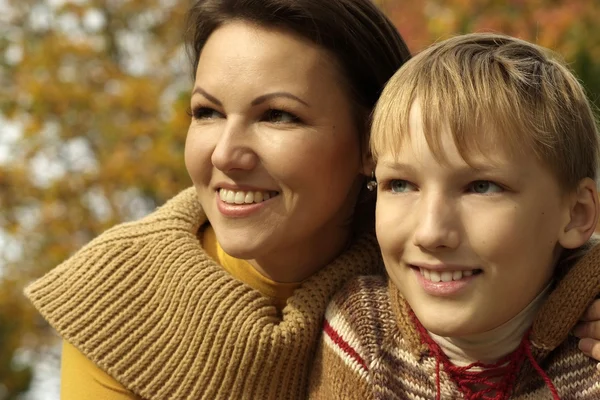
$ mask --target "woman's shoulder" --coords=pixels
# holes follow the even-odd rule
[[[119,224],[107,230],[82,248],[79,252],[83,252],[91,248],[106,246],[110,247],[117,243],[124,243],[131,245],[152,240],[159,236],[190,235],[195,236],[200,226],[206,222],[206,217],[198,201],[194,188],[188,188],[167,201],[164,205],[160,206],[153,212],[138,220]]]
[[[79,259],[84,258],[89,266],[89,259],[92,254],[99,252],[107,252],[113,255],[128,248],[139,248],[167,238],[175,239],[179,237],[195,237],[199,227],[206,222],[206,217],[198,202],[193,187],[179,193],[153,212],[138,220],[120,223],[108,229],[89,242],[51,272],[58,272],[78,263]]]
[[[127,275],[133,269],[148,268],[159,264],[150,262],[148,258],[153,254],[161,253],[165,258],[173,257],[183,247],[194,245],[197,230],[202,212],[199,206],[194,207],[195,196],[192,188],[182,192],[152,213],[137,221],[123,223],[109,229],[91,241],[62,263],[26,288],[25,292],[35,305],[48,295],[53,296],[60,291],[60,286],[66,290],[75,286],[78,281],[85,281],[85,287],[90,288],[95,284],[110,281],[110,277]]]
[[[189,393],[181,398],[199,398],[196,394],[207,388],[196,386],[202,373],[210,374],[203,382],[211,381],[211,372],[201,369],[206,365],[216,365],[226,359],[233,363],[234,345],[218,349],[226,340],[233,340],[250,332],[258,335],[275,323],[277,314],[267,299],[230,276],[204,251],[196,234],[203,217],[200,208],[195,209],[196,193],[189,190],[180,194],[146,218],[110,229],[51,272],[28,287],[26,293],[36,308],[64,339],[71,343],[92,362],[129,390],[146,398],[165,398],[165,393]],[[193,368],[195,379],[165,381],[165,371],[171,371],[174,376],[186,376]],[[219,379],[224,379],[225,370],[221,367]]]

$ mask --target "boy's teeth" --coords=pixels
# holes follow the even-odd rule
[[[278,194],[277,192],[243,191],[236,191],[225,189],[219,189],[219,197],[223,202],[231,204],[246,204],[259,203],[265,201]]]
[[[441,281],[445,282],[449,282],[453,280],[453,273],[448,271],[445,271],[441,273]]]
[[[235,197],[234,200],[235,204],[243,204],[245,200],[245,193],[243,192],[239,192],[239,191],[235,193]]]
[[[445,271],[441,272],[435,271],[431,271],[426,269],[420,268],[420,272],[423,277],[427,280],[434,282],[434,283],[443,282],[457,281],[462,279],[473,275],[473,270],[457,271]]]

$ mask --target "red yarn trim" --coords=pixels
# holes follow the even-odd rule
[[[337,331],[331,326],[326,319],[324,322],[324,331],[337,346],[339,348],[352,359],[360,365],[363,369],[367,370],[368,368],[366,364],[362,358],[349,343],[345,341]]]
[[[442,364],[445,371],[456,385],[467,400],[508,400],[516,381],[517,374],[525,360],[528,359],[552,392],[553,400],[560,400],[558,393],[550,379],[536,361],[531,353],[529,337],[529,331],[524,337],[517,349],[493,364],[488,364],[477,362],[461,367],[454,365],[440,347],[429,335],[412,311],[411,316],[423,342],[428,345],[430,352],[436,359],[436,400],[441,400],[441,391],[440,364]],[[478,366],[483,371],[471,371]],[[473,389],[474,386],[480,386],[482,389]]]
[[[553,384],[551,380],[535,359],[532,354],[530,346],[530,342],[528,339],[525,344],[525,351],[530,362],[535,369],[542,378],[549,389],[551,391],[553,400],[560,400],[558,392],[556,388]]]

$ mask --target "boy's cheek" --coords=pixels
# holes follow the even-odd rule
[[[406,208],[402,205],[396,204],[392,201],[384,199],[385,200],[378,200],[376,211],[376,234],[382,250],[395,252],[401,249],[404,245],[407,238],[410,234],[410,229],[411,221],[406,212]]]

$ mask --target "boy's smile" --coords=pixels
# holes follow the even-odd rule
[[[466,266],[442,264],[432,264],[411,262],[407,264],[415,273],[418,282],[428,294],[435,296],[450,296],[455,295],[466,288],[469,283],[482,271],[476,267],[471,268]]]
[[[441,136],[441,154],[434,154],[426,141],[422,128],[420,107],[416,102],[411,109],[409,137],[397,152],[387,151],[379,156],[376,171],[378,183],[377,232],[388,274],[410,304],[418,318],[428,330],[443,336],[460,336],[484,332],[496,328],[518,314],[548,285],[561,247],[559,241],[570,220],[569,196],[563,191],[554,175],[532,155],[525,153],[511,154],[498,143],[479,143],[481,152],[468,154],[468,163],[459,153],[449,133]]]

